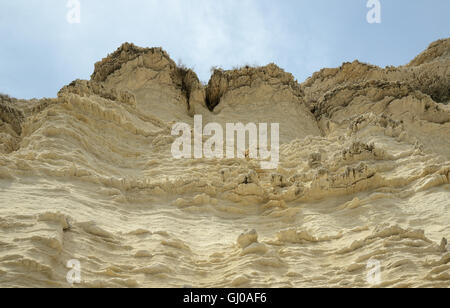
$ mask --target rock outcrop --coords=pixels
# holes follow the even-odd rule
[[[216,69],[207,85],[201,83],[194,71],[177,65],[162,48],[141,48],[127,43],[97,64],[90,80],[77,80],[59,90],[57,98],[27,101],[0,95],[0,205],[0,287],[67,286],[67,261],[77,259],[82,265],[82,287],[177,287],[185,285],[200,287],[370,287],[366,271],[370,264],[382,264],[382,287],[450,287],[450,274],[448,246],[450,213],[450,79],[450,39],[435,42],[407,66],[381,68],[356,61],[337,68],[322,69],[300,85],[291,75],[274,64],[256,68],[246,67],[229,71]],[[242,157],[218,159],[175,159],[170,151],[176,137],[171,135],[174,123],[183,122],[193,127],[193,115],[202,115],[203,123],[280,123],[279,164],[272,170],[261,169],[259,160],[250,155],[248,149]]]

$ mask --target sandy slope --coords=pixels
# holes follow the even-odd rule
[[[273,64],[260,68],[244,68],[233,71],[216,70],[207,87],[202,86],[194,72],[178,67],[162,49],[143,49],[127,43],[97,64],[90,81],[78,80],[63,88],[55,99],[24,101],[2,96],[0,104],[0,287],[33,286],[66,287],[67,260],[78,259],[82,267],[82,287],[130,286],[135,287],[288,287],[333,286],[368,287],[366,263],[373,258],[382,262],[382,287],[450,287],[450,253],[442,239],[450,236],[450,106],[450,43],[449,39],[436,42],[408,65],[384,69],[356,62],[318,72],[302,84]],[[170,151],[172,142],[171,129],[175,122],[193,123],[193,114],[202,114],[205,122],[280,122],[281,160],[278,170],[260,170],[258,161],[250,159],[196,160],[173,160]]]

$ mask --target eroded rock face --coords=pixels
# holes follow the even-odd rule
[[[21,125],[24,119],[23,112],[15,106],[16,100],[5,95],[0,95],[0,118],[3,122],[8,124],[12,127],[16,134],[20,135],[21,131]]]
[[[442,39],[431,43],[427,50],[422,53],[409,63],[408,66],[419,66],[423,64],[438,61],[447,61],[450,56],[450,39]]]
[[[450,108],[447,104],[449,95],[449,43],[448,39],[436,42],[408,65],[383,69],[355,61],[336,68],[320,70],[302,84],[274,64],[258,68],[246,67],[230,71],[216,70],[207,86],[202,85],[193,71],[176,65],[161,48],[138,48],[127,43],[97,64],[91,80],[77,80],[61,89],[57,98],[27,101],[0,96],[0,205],[0,248],[5,248],[0,259],[0,286],[66,286],[67,261],[79,257],[83,267],[82,287],[120,286],[178,287],[188,284],[197,287],[337,287],[341,286],[368,287],[366,268],[368,260],[375,258],[383,267],[383,286],[450,287],[449,257],[447,248],[450,190]],[[173,123],[182,122],[192,125],[195,114],[203,115],[204,123],[280,123],[280,161],[276,170],[262,170],[259,161],[248,156],[232,159],[174,159],[171,153]]]
[[[321,132],[314,117],[304,104],[303,95],[300,86],[291,74],[286,72],[274,64],[257,68],[245,67],[229,71],[215,70],[206,88],[206,105],[213,112],[205,114],[209,120],[223,124],[236,122],[273,123],[284,123],[280,127],[280,141],[286,142],[309,135],[320,136]],[[252,114],[250,119],[245,115]],[[271,110],[270,114],[266,110]]]
[[[331,91],[343,90],[357,87],[364,88],[366,83],[376,81],[382,84],[400,84],[408,87],[414,91],[419,91],[430,96],[434,101],[444,103],[450,101],[450,90],[448,85],[450,84],[450,58],[448,50],[450,39],[446,39],[434,43],[407,66],[381,68],[356,61],[349,63],[344,63],[341,67],[332,69],[326,68],[316,73],[304,83],[301,87],[305,94],[305,101],[307,105],[314,109],[321,98]]]
[[[157,55],[162,58],[165,58],[172,68],[175,68],[175,64],[170,58],[168,54],[161,48],[144,48],[138,47],[133,44],[125,43],[118,48],[115,52],[109,55],[101,61],[95,64],[95,69],[90,79],[97,82],[104,82],[112,74],[118,70],[122,68],[123,65],[144,55],[148,54]]]
[[[178,67],[165,51],[161,48],[141,48],[129,43],[125,43],[113,53],[109,55],[101,61],[95,64],[95,70],[91,77],[90,85],[99,84],[93,88],[103,87],[110,88],[109,92],[119,89],[133,92],[154,86],[161,87],[165,86],[182,94],[186,100],[187,107],[190,108],[190,100],[195,104],[198,100],[204,105],[204,90],[196,74],[192,70],[182,67]]]
[[[61,97],[66,96],[72,94],[83,97],[98,96],[109,100],[116,101],[132,106],[136,106],[136,100],[134,94],[128,91],[114,88],[106,88],[103,84],[93,81],[77,80],[64,87],[59,91],[58,96]]]
[[[289,90],[294,97],[300,98],[302,95],[299,84],[297,83],[292,74],[286,72],[274,64],[270,64],[264,67],[254,68],[249,66],[229,71],[225,71],[220,69],[215,69],[206,89],[207,106],[212,110],[219,104],[222,98],[226,93],[243,88],[249,89],[253,87],[265,84],[269,85],[275,88],[284,88]]]

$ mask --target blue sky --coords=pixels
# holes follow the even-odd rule
[[[450,36],[450,0],[380,0],[382,23],[370,25],[365,18],[368,12],[367,0],[178,0],[79,0],[81,7],[81,23],[71,24],[67,22],[67,0],[0,0],[0,91],[18,98],[55,97],[60,88],[75,79],[89,79],[96,62],[127,41],[143,47],[162,46],[176,62],[181,61],[196,71],[202,81],[208,81],[211,66],[219,66],[226,69],[243,65],[263,65],[273,62],[293,74],[301,82],[323,67],[336,67],[347,61],[358,60],[381,66],[406,64],[433,41]]]

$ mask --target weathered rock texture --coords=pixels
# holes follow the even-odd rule
[[[128,43],[95,65],[91,80],[77,80],[60,90],[57,98],[26,101],[0,95],[0,287],[66,287],[67,260],[78,259],[82,267],[81,287],[178,287],[187,285],[198,287],[368,287],[367,263],[375,258],[382,266],[382,287],[450,287],[450,254],[448,247],[450,212],[450,39],[437,41],[406,66],[381,68],[356,61],[318,72],[302,84],[274,64],[258,68],[246,67],[231,71],[215,70],[208,84],[203,86],[193,71],[176,65],[162,48],[140,48]],[[280,123],[280,162],[276,170],[262,170],[258,159],[173,159],[171,152],[173,123],[182,122],[192,125],[195,114],[202,114],[204,123]]]

